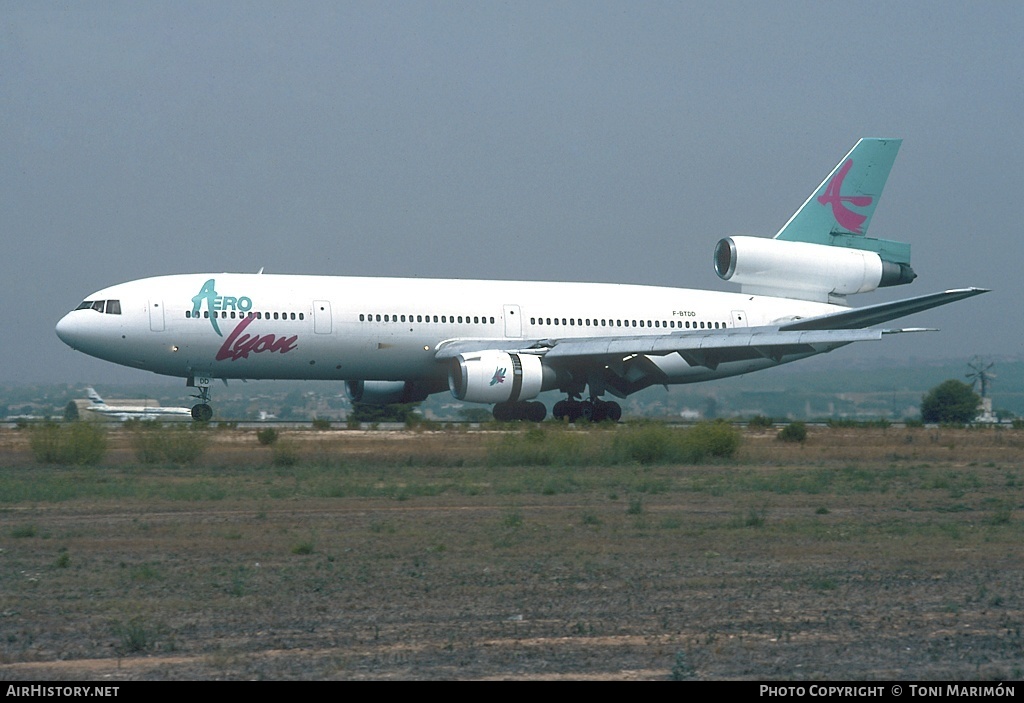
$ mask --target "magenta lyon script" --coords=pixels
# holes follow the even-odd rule
[[[866,216],[856,213],[844,206],[844,201],[858,207],[866,207],[871,205],[873,198],[869,196],[842,196],[841,192],[843,181],[853,165],[852,159],[846,161],[838,172],[827,185],[825,193],[817,199],[823,205],[831,205],[833,214],[837,222],[843,227],[856,234],[862,234],[862,226],[866,219]]]
[[[275,352],[286,353],[296,348],[297,336],[285,337],[277,337],[273,334],[251,336],[250,334],[241,335],[242,331],[256,318],[250,316],[241,321],[229,335],[220,348],[215,357],[217,361],[229,359],[233,361],[242,358],[248,358],[250,353]]]

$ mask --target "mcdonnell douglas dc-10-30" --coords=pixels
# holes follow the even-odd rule
[[[156,276],[97,290],[57,323],[56,334],[72,348],[114,363],[187,379],[187,386],[199,389],[191,415],[198,420],[211,419],[210,384],[217,379],[340,379],[353,402],[384,404],[417,401],[446,390],[461,401],[492,404],[495,418],[542,421],[548,409],[535,398],[544,391],[559,390],[566,398],[554,404],[553,416],[570,421],[620,419],[621,407],[605,395],[621,398],[651,386],[698,382],[757,371],[890,334],[923,330],[879,328],[882,323],[986,292],[979,288],[962,288],[857,308],[848,307],[847,296],[911,282],[916,276],[910,265],[910,244],[865,236],[899,147],[900,139],[861,139],[773,238],[736,236],[720,239],[713,253],[714,268],[721,279],[739,284],[741,293],[623,284],[210,273]]]

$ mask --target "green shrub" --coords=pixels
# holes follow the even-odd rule
[[[682,463],[700,463],[713,459],[728,458],[734,456],[741,442],[741,435],[735,427],[723,421],[701,422],[688,429],[678,429],[660,423],[646,422],[629,425],[617,432],[612,442],[613,453],[621,460],[647,464],[677,462]]]
[[[669,453],[669,448],[672,442],[671,429],[661,423],[647,422],[629,423],[618,431],[613,439],[612,446],[615,453],[622,461],[633,461],[643,464],[650,464],[659,463],[666,459]]]
[[[738,450],[741,442],[741,433],[729,423],[720,421],[700,422],[685,433],[685,443],[689,445],[690,460],[694,462],[702,462],[710,458],[719,459],[732,458]]]
[[[182,425],[168,426],[147,422],[136,426],[132,431],[131,444],[139,461],[146,464],[155,464],[165,462],[175,464],[192,464],[205,452],[208,442],[208,435],[200,428]]]
[[[267,446],[272,445],[277,442],[279,435],[278,431],[273,428],[265,428],[257,431],[257,438],[260,445]]]
[[[488,447],[488,463],[497,466],[574,466],[589,462],[602,463],[593,445],[587,446],[586,437],[581,433],[558,430],[550,433],[539,427],[531,427],[523,431],[509,432],[504,434]]]
[[[757,415],[748,420],[748,427],[752,429],[771,429],[774,425],[774,419],[769,416]]]
[[[606,466],[633,462],[646,465],[661,463],[697,463],[734,456],[740,444],[741,436],[738,430],[725,421],[702,422],[686,430],[657,422],[640,421],[602,431],[598,426],[591,431],[569,430],[535,426],[519,431],[505,433],[488,446],[488,464],[495,466],[578,466],[589,465]]]
[[[107,447],[106,431],[98,424],[87,422],[76,422],[62,425],[52,422],[46,422],[31,428],[30,447],[37,462],[50,464],[91,465],[99,463],[105,455]]]
[[[797,421],[788,424],[777,434],[777,439],[784,442],[789,442],[802,443],[806,441],[807,433],[805,422]]]
[[[331,427],[331,423],[330,419],[317,417],[318,418],[313,419],[312,424],[313,429],[322,431],[325,430],[329,430]]]
[[[276,466],[281,466],[286,467],[293,466],[298,463],[300,457],[297,444],[292,441],[281,441],[273,445],[272,450],[272,463]]]

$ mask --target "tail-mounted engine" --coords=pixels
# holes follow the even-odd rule
[[[908,264],[885,261],[878,253],[845,247],[744,236],[724,238],[718,242],[714,255],[715,271],[721,279],[739,283],[743,292],[811,300],[826,301],[852,294],[872,291],[880,287],[908,284],[917,276]]]
[[[535,398],[541,392],[555,386],[555,371],[543,365],[541,358],[532,354],[509,353],[496,350],[459,354],[451,360],[449,371],[449,388],[456,399],[470,402],[487,403],[513,402]]]

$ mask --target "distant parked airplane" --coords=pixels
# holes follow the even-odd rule
[[[712,259],[719,278],[740,284],[741,293],[602,283],[493,281],[209,273],[162,276],[123,283],[95,292],[57,323],[56,334],[72,348],[108,361],[186,379],[188,387],[199,387],[193,418],[210,419],[209,387],[213,379],[342,379],[352,400],[380,404],[416,401],[447,389],[459,400],[492,404],[495,418],[542,420],[548,410],[534,399],[543,391],[558,390],[567,396],[552,407],[555,418],[577,420],[620,419],[621,406],[601,399],[606,393],[621,398],[650,386],[698,382],[761,370],[893,333],[919,330],[870,327],[982,293],[980,288],[962,288],[858,308],[849,308],[846,296],[913,281],[909,244],[865,236],[877,203],[901,143],[900,139],[861,139],[772,239],[737,235],[719,240]],[[529,257],[511,241],[497,255],[504,258]]]
[[[90,411],[122,420],[135,419],[155,420],[164,417],[191,417],[191,409],[186,407],[137,406],[119,405],[114,406],[108,405],[100,395],[91,387],[86,388],[91,404],[86,408]]]

